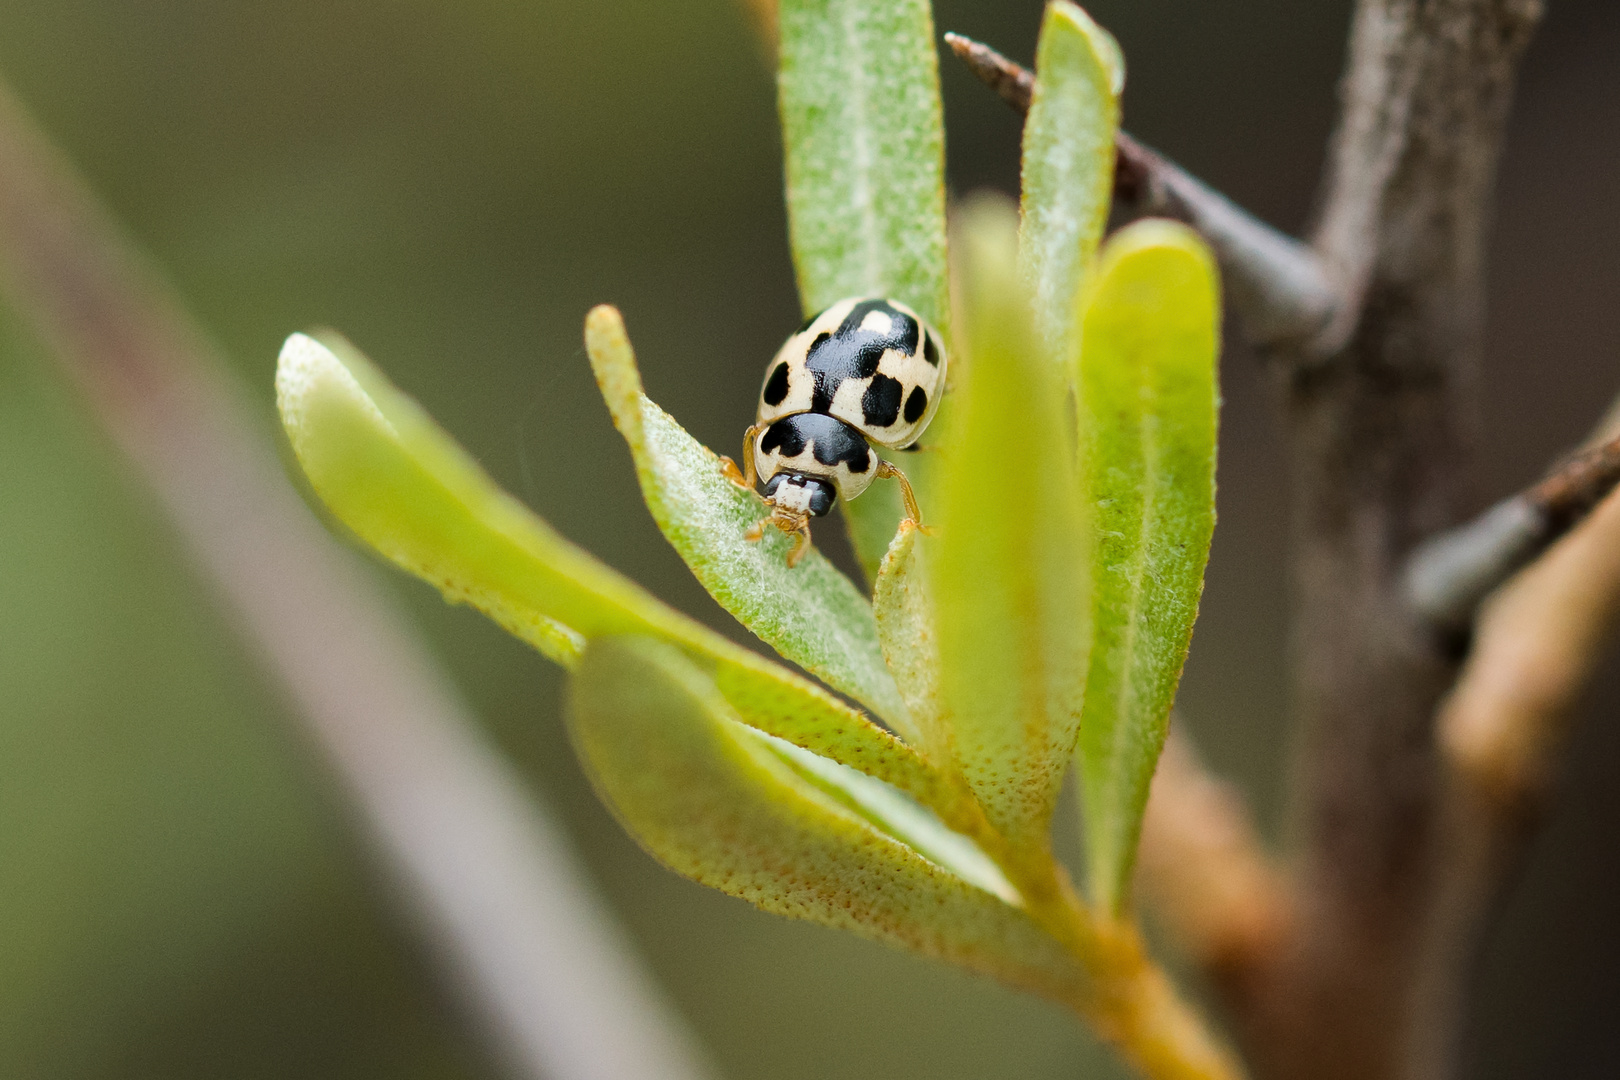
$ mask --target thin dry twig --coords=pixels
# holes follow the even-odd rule
[[[1571,456],[1533,487],[1493,506],[1473,521],[1429,540],[1414,553],[1406,569],[1405,586],[1412,611],[1438,630],[1451,633],[1467,630],[1485,596],[1539,556],[1594,510],[1620,481],[1620,438],[1615,438]]]
[[[1620,612],[1620,495],[1612,491],[1584,521],[1488,600],[1481,612],[1472,652],[1457,685],[1439,715],[1439,741],[1449,766],[1505,812],[1533,808],[1547,788],[1569,718],[1605,653]]]
[[[1457,683],[1438,711],[1437,738],[1445,768],[1432,905],[1425,924],[1423,972],[1465,969],[1505,881],[1510,880],[1539,823],[1573,715],[1620,622],[1620,493],[1612,489],[1572,528],[1485,600],[1479,611],[1472,649]],[[1413,1076],[1442,1075],[1458,1057],[1456,1017],[1464,1012],[1462,985],[1437,980],[1419,987],[1413,1002],[1425,1013],[1415,1018],[1407,1072]],[[1564,476],[1560,482],[1537,485],[1543,497],[1578,507],[1586,498],[1576,477]],[[1600,432],[1611,439],[1595,449],[1609,451],[1620,420],[1613,416]],[[1571,464],[1594,457],[1590,450]]]
[[[488,743],[427,652],[356,562],[329,539],[287,482],[260,423],[223,375],[223,364],[60,157],[0,85],[0,293],[30,321],[86,395],[98,420],[144,478],[253,649],[278,681],[350,797],[363,827],[464,988],[512,1074],[542,1080],[700,1080],[711,1072],[588,886],[586,873],[508,764]]]
[[[1161,155],[1122,132],[1116,138],[1115,197],[1137,214],[1170,217],[1191,225],[1207,239],[1221,266],[1232,308],[1238,313],[1247,336],[1258,347],[1310,340],[1334,320],[1340,296],[1323,260],[1308,246],[1259,221]],[[971,71],[1021,115],[1028,112],[1034,90],[1035,74],[986,45],[952,32],[944,39]]]
[[[1501,807],[1515,807],[1537,798],[1545,789],[1565,723],[1604,653],[1620,608],[1620,498],[1613,490],[1620,481],[1620,412],[1618,408],[1599,426],[1593,445],[1532,489],[1540,505],[1552,504],[1566,535],[1548,543],[1545,553],[1483,602],[1468,662],[1440,713],[1438,739],[1448,763]]]
[[[1235,788],[1206,771],[1191,740],[1174,724],[1155,773],[1142,832],[1137,882],[1143,896],[1190,955],[1219,981],[1241,980],[1256,967],[1256,958],[1269,954],[1286,935],[1293,916],[1289,885],[1263,849],[1245,799]]]

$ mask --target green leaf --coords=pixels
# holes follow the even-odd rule
[[[944,182],[944,137],[933,23],[929,0],[783,0],[780,6],[779,102],[784,138],[791,235],[804,312],[810,315],[847,296],[880,295],[901,300],[943,331],[948,314]]]
[[[573,740],[602,798],[649,853],[677,872],[779,914],[816,921],[962,965],[1052,997],[1071,999],[1084,978],[1073,960],[1019,908],[967,881],[888,832],[788,764],[771,746],[738,725],[725,699],[703,673],[678,652],[648,639],[605,638],[591,641],[570,683],[568,716]]]
[[[952,719],[956,760],[996,828],[1023,849],[1045,851],[1051,812],[1074,748],[1090,645],[1088,528],[1075,476],[1065,373],[1046,360],[1031,323],[1030,305],[1017,273],[1016,215],[1001,199],[982,199],[963,209],[954,243],[959,262],[960,336],[966,356],[957,370],[956,430],[944,454],[939,532],[931,561],[944,708]]]
[[[1037,48],[1035,88],[1023,134],[1021,257],[1032,290],[1037,329],[1061,362],[1071,365],[1078,351],[1080,291],[1106,224],[1112,195],[1120,94],[1123,83],[1123,59],[1116,41],[1075,4],[1056,0],[1047,7]]]
[[[351,346],[294,334],[283,348],[277,371],[278,404],[292,447],[313,488],[340,521],[385,557],[441,589],[449,601],[472,604],[556,661],[572,666],[589,634],[643,632],[678,635],[681,619],[647,594],[569,543],[490,481],[476,463]]]
[[[871,604],[842,573],[813,549],[791,570],[785,560],[791,541],[777,529],[767,529],[760,543],[744,539],[749,527],[769,516],[762,499],[724,478],[718,458],[644,395],[635,357],[618,310],[601,305],[586,320],[586,343],[598,384],[633,457],[644,498],[658,526],[710,594],[736,618],[785,657],[866,706],[910,740],[914,734],[909,715],[883,659]]]
[[[440,589],[448,601],[471,604],[566,667],[576,665],[587,640],[606,635],[647,634],[677,644],[707,670],[745,723],[901,787],[954,822],[966,814],[957,791],[914,750],[826,691],[681,615],[568,541],[496,485],[459,446],[351,346],[294,335],[283,349],[277,373],[278,403],[292,446],[313,488],[338,520],[391,561]]]
[[[785,152],[790,230],[802,304],[806,316],[852,296],[885,296],[905,302],[950,339],[944,191],[944,136],[933,23],[929,0],[783,0],[780,6],[779,101]],[[901,518],[900,501],[889,483],[845,504],[852,540],[870,580]],[[902,461],[916,488],[925,514],[930,513],[931,479]]]
[[[912,717],[916,734],[912,739],[936,763],[953,761],[951,725],[944,706],[939,684],[940,661],[927,558],[931,540],[914,525],[902,524],[883,560],[876,580],[873,603],[883,655]]]
[[[1100,536],[1093,583],[1095,640],[1078,747],[1090,888],[1097,905],[1117,912],[1125,901],[1150,780],[1162,748],[1197,609],[1213,528],[1218,395],[1219,287],[1213,258],[1193,231],[1169,221],[1142,221],[1118,232],[1105,247],[1085,306],[1079,400],[1082,469]]]
[[[940,819],[890,785],[771,736],[748,729],[783,758],[795,771],[885,832],[918,851],[922,856],[954,873],[958,877],[1019,907],[1023,902],[1018,891],[992,859],[970,839],[948,828]]]

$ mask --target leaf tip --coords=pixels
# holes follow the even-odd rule
[[[631,432],[639,428],[643,388],[633,349],[620,311],[612,305],[602,304],[591,309],[585,320],[585,338],[586,348],[599,389],[618,429],[630,439]]]
[[[309,431],[307,420],[312,403],[325,394],[344,399],[345,404],[361,409],[371,419],[385,427],[391,427],[379,407],[342,359],[329,347],[315,337],[304,333],[294,333],[286,339],[278,358],[275,382],[278,413],[296,453]]]
[[[1093,298],[1108,288],[1117,289],[1133,281],[1153,281],[1159,286],[1148,295],[1134,289],[1136,303],[1166,302],[1172,295],[1183,308],[1191,302],[1203,320],[1218,323],[1220,303],[1219,269],[1214,255],[1205,240],[1194,229],[1180,222],[1159,218],[1146,218],[1125,226],[1108,239],[1099,255],[1099,272],[1091,280]]]
[[[1056,22],[1067,24],[1067,28],[1082,35],[1104,68],[1113,94],[1116,98],[1124,91],[1125,69],[1123,52],[1114,36],[1095,21],[1083,8],[1069,0],[1052,0],[1048,8],[1048,18]]]
[[[1210,264],[1215,262],[1207,244],[1195,229],[1182,222],[1166,218],[1149,217],[1132,222],[1118,230],[1109,240],[1109,249],[1123,256],[1152,249],[1169,249],[1189,254]]]
[[[625,332],[622,314],[613,304],[596,304],[586,315],[586,332],[588,341],[593,334],[598,335],[616,333],[623,337]]]

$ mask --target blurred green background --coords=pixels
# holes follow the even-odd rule
[[[626,454],[595,392],[579,338],[584,311],[606,300],[624,309],[652,395],[709,444],[730,450],[751,417],[761,365],[798,319],[786,244],[772,83],[730,0],[462,0],[0,0],[0,68],[193,307],[271,423],[271,368],[284,335],[316,323],[340,327],[413,393],[506,484],[571,536],[689,612],[736,634],[659,537],[640,504]],[[497,1072],[392,901],[326,773],[151,506],[17,315],[0,307],[0,1078],[470,1078]],[[824,929],[768,917],[667,874],[636,849],[592,798],[558,723],[558,671],[475,615],[384,571],[498,740],[560,814],[616,911],[729,1078],[1116,1077],[1121,1072],[1064,1014],[986,983]],[[1508,146],[1496,232],[1480,501],[1527,481],[1594,422],[1620,381],[1620,4],[1557,0],[1530,56]],[[1105,1],[1091,8],[1126,46],[1128,126],[1279,226],[1304,226],[1331,118],[1349,3]],[[1469,1055],[1476,1077],[1620,1075],[1620,859],[1616,664],[1611,663],[1577,739],[1563,800],[1528,863],[1482,966]],[[1286,476],[1264,371],[1235,345],[1226,357],[1220,530],[1181,704],[1213,763],[1248,786],[1271,824],[1283,801]],[[1016,187],[1017,120],[949,60],[944,68],[952,188]],[[1028,58],[1041,6],[1036,0],[946,0],[937,21]]]

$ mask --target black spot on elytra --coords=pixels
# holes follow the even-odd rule
[[[882,299],[857,302],[835,332],[819,334],[807,352],[807,367],[815,378],[811,411],[827,413],[840,385],[849,378],[867,379],[874,375],[883,354],[890,349],[897,349],[908,355],[915,354],[921,332],[918,322]],[[881,333],[861,329],[862,322],[874,311],[889,315],[890,323],[888,333]]]
[[[904,413],[905,420],[909,423],[914,423],[922,417],[928,407],[928,400],[927,395],[921,387],[914,387],[906,401]]]
[[[777,406],[785,399],[789,390],[789,376],[788,365],[785,361],[776,365],[767,380],[763,392],[763,399],[768,406]]]
[[[937,368],[939,363],[939,349],[937,339],[932,333],[924,334],[924,357],[929,364]]]
[[[834,470],[841,461],[854,473],[865,473],[871,466],[871,450],[864,437],[855,429],[837,418],[818,413],[801,413],[782,418],[769,426],[760,442],[760,451],[765,454],[780,452],[784,458],[796,458],[810,444],[816,463]]]
[[[892,426],[898,417],[901,403],[902,386],[899,381],[879,373],[874,375],[862,398],[862,412],[866,424],[880,428]]]
[[[785,457],[792,458],[802,453],[805,446],[805,436],[794,422],[799,416],[789,416],[770,425],[761,440],[759,447],[761,453],[768,454],[779,452]]]

